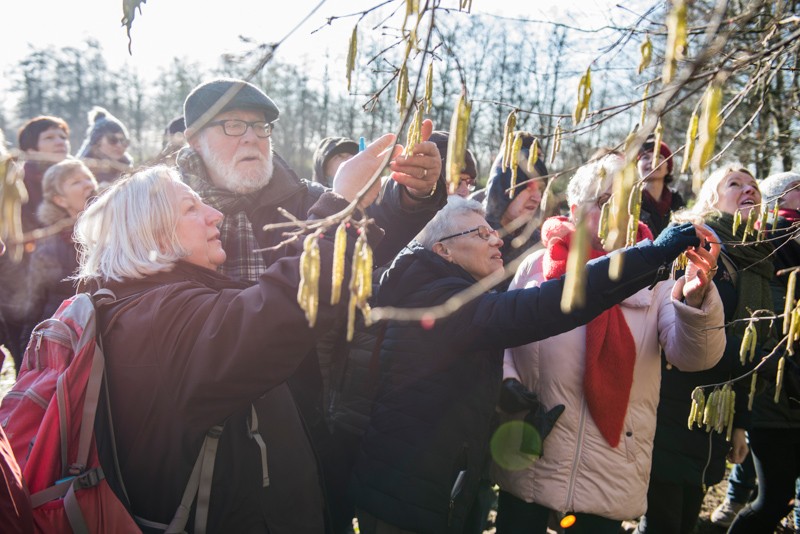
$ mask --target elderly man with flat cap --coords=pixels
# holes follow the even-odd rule
[[[271,137],[280,113],[279,108],[261,89],[246,81],[222,78],[202,83],[189,94],[184,103],[187,145],[178,155],[177,164],[185,182],[201,195],[204,201],[225,214],[219,232],[228,259],[219,270],[237,281],[253,282],[270,266],[286,254],[282,230],[264,230],[265,225],[287,221],[279,207],[301,220],[307,219],[308,210],[328,188],[300,178],[273,149]],[[252,433],[253,447],[260,448],[263,440],[270,483],[264,493],[270,533],[322,532],[323,511],[315,498],[321,486],[308,480],[318,480],[316,459],[301,445],[310,439],[324,475],[336,460],[330,451],[330,436],[323,417],[322,384],[318,356],[313,352],[307,356],[290,382],[276,388],[254,404],[261,431]],[[415,145],[412,155],[398,156],[388,164],[392,175],[382,184],[382,200],[365,211],[385,232],[385,236],[374,251],[376,266],[386,263],[414,237],[446,202],[446,188],[439,180],[441,161],[435,144],[425,141]],[[434,126],[429,120],[423,125],[423,139],[427,140]],[[325,528],[333,530],[329,519]],[[348,187],[339,181],[336,187]]]

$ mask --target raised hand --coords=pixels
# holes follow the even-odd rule
[[[688,305],[696,308],[700,308],[713,278],[718,268],[717,264],[721,248],[713,233],[703,226],[695,226],[696,233],[702,242],[700,246],[689,248],[685,252],[688,262],[684,276],[677,280],[673,290],[673,297],[678,298],[682,295]],[[706,250],[705,244],[709,245],[710,250]]]
[[[422,142],[414,144],[413,153],[407,157],[397,154],[390,163],[390,168],[393,172],[391,178],[404,186],[413,198],[424,198],[431,195],[441,172],[442,162],[441,156],[436,145],[428,140],[433,130],[433,122],[429,119],[425,119],[422,124],[421,134]]]

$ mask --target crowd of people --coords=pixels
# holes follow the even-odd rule
[[[192,506],[187,532],[350,533],[356,520],[362,534],[482,533],[495,506],[497,534],[544,533],[564,518],[573,521],[568,532],[617,534],[625,521],[636,520],[639,533],[691,534],[708,487],[723,480],[727,463],[753,462],[744,497],[731,494],[716,518],[734,533],[770,533],[789,511],[800,471],[800,374],[789,358],[776,402],[775,368],[761,369],[752,411],[748,406],[750,379],[733,381],[736,399],[731,436],[686,426],[695,387],[723,384],[747,374],[759,363],[740,360],[740,344],[753,310],[782,314],[790,269],[799,266],[800,174],[782,173],[759,181],[744,165],[720,164],[694,200],[672,188],[675,157],[665,142],[649,137],[636,156],[643,199],[634,245],[612,249],[602,236],[604,206],[616,200],[613,180],[625,167],[625,155],[605,146],[568,176],[565,211],[541,206],[552,175],[541,157],[529,165],[534,138],[524,137],[518,160],[504,166],[501,147],[479,190],[480,162],[467,150],[457,189],[448,192],[446,165],[449,136],[427,119],[410,154],[388,133],[368,143],[338,136],[321,139],[314,156],[312,177],[301,178],[272,147],[280,106],[259,88],[243,80],[220,78],[201,83],[187,95],[181,115],[169,123],[158,163],[133,168],[127,128],[106,109],[93,107],[85,140],[75,157],[70,155],[69,126],[60,117],[37,116],[20,127],[17,142],[29,199],[21,211],[28,240],[21,262],[0,257],[0,339],[20,371],[32,329],[77,291],[111,290],[118,301],[98,310],[107,367],[108,408],[114,423],[119,470],[109,470],[143,532],[163,532],[177,515],[197,456],[212,428],[219,438],[207,506]],[[285,223],[295,221],[300,230],[350,211],[342,285],[350,281],[354,248],[366,239],[373,252],[373,306],[397,313],[373,324],[360,317],[348,336],[348,301],[332,299],[336,226],[318,232],[319,296],[315,322],[298,303],[304,260],[304,237],[287,233]],[[582,305],[564,305],[577,240],[588,240]],[[733,220],[778,205],[761,237]],[[775,328],[760,320],[757,353],[767,355],[781,340]],[[669,276],[678,257],[687,263]],[[388,161],[389,175],[375,180]]]

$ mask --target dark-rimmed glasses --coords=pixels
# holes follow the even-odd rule
[[[477,232],[478,237],[486,241],[490,239],[492,235],[497,235],[497,231],[489,227],[484,225],[479,226],[468,230],[444,237],[437,241],[440,242],[453,238]]]
[[[126,137],[122,135],[116,136],[118,135],[107,135],[105,138],[110,145],[115,146],[119,144],[125,147],[129,146],[130,141]]]
[[[207,123],[206,127],[215,126],[221,126],[225,135],[235,137],[239,137],[244,135],[248,128],[252,128],[256,136],[263,139],[269,138],[273,130],[273,123],[262,121],[247,121],[236,119],[229,119],[225,120],[220,120]]]

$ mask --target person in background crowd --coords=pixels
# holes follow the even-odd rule
[[[313,159],[314,165],[312,181],[321,184],[326,187],[330,187],[334,176],[340,165],[358,153],[359,147],[357,142],[351,139],[343,137],[326,137],[320,141],[314,153]]]
[[[475,189],[478,172],[476,161],[473,153],[468,149],[466,150],[464,166],[460,174],[459,186],[453,194],[457,195],[463,198],[467,198]],[[437,145],[442,161],[441,179],[446,182],[448,169],[446,167],[447,155],[449,136],[449,132],[445,131],[434,131],[429,140]]]
[[[758,494],[756,499],[745,506],[734,519],[728,531],[732,534],[772,534],[779,522],[792,509],[792,500],[797,511],[797,480],[800,475],[800,369],[796,357],[784,353],[785,343],[778,354],[771,357],[766,367],[759,370],[760,387],[753,404],[752,423],[748,436],[758,480]],[[779,218],[776,225],[776,232],[767,234],[775,246],[774,263],[776,272],[800,266],[800,245],[797,240],[800,217],[800,173],[785,172],[767,177],[759,184],[769,212],[777,203],[779,207]],[[775,314],[783,314],[787,289],[788,273],[773,277],[772,286]],[[785,358],[785,367],[780,395],[775,403],[777,360],[782,354]]]
[[[662,379],[651,474],[647,498],[647,511],[636,531],[641,534],[690,534],[695,528],[707,488],[722,481],[727,461],[736,464],[742,462],[748,453],[746,432],[750,425],[751,414],[747,407],[750,380],[738,381],[733,384],[735,395],[735,412],[730,443],[726,438],[726,433],[706,432],[705,428],[688,428],[687,419],[691,406],[692,391],[699,386],[722,383],[742,375],[755,363],[742,365],[739,354],[745,324],[741,320],[751,317],[749,310],[772,310],[772,298],[769,283],[774,273],[771,258],[774,249],[771,244],[757,241],[753,235],[743,240],[744,224],[733,233],[734,214],[739,210],[746,221],[751,209],[759,209],[762,199],[756,180],[747,169],[736,163],[728,163],[715,170],[705,181],[692,208],[674,213],[673,220],[705,224],[715,234],[714,241],[721,243],[722,248],[714,283],[721,296],[725,312],[725,351],[719,363],[707,371],[686,373],[662,363]],[[759,346],[764,345],[768,329],[761,323],[758,334]],[[706,399],[713,390],[705,388]]]
[[[133,165],[133,158],[127,151],[130,141],[127,129],[121,121],[104,108],[95,105],[90,111],[88,115],[89,126],[84,140],[76,156],[83,160],[92,171],[101,188],[113,183],[121,174],[130,170]]]
[[[177,154],[180,149],[184,146],[186,142],[184,132],[186,128],[183,116],[181,115],[171,120],[164,131],[162,145],[162,149],[158,161],[161,163],[169,165],[175,165]]]
[[[512,163],[517,166],[517,184],[523,184],[515,188],[511,199],[509,195],[512,171],[510,166],[504,173],[501,166],[504,144],[500,148],[500,152],[494,162],[487,184],[484,204],[487,220],[491,226],[503,235],[503,245],[501,249],[506,265],[510,264],[519,257],[530,253],[541,247],[541,234],[538,226],[532,228],[529,223],[534,221],[539,209],[547,182],[548,171],[541,155],[537,158],[534,169],[529,172],[527,166],[529,151],[534,138],[526,135],[516,163]],[[524,240],[521,244],[514,241],[518,239]],[[509,284],[505,281],[503,287]]]
[[[686,371],[706,370],[718,362],[724,347],[722,304],[709,274],[715,268],[719,246],[713,245],[710,252],[701,247],[685,252],[692,263],[685,276],[641,289],[587,324],[542,341],[505,350],[503,390],[498,407],[513,419],[532,424],[537,414],[525,401],[532,391],[545,406],[567,406],[548,437],[535,435],[509,440],[506,451],[496,453],[492,479],[500,486],[497,521],[497,534],[545,533],[551,512],[575,514],[577,522],[567,531],[579,534],[618,534],[622,521],[639,517],[645,510],[663,351],[669,362]],[[584,224],[591,244],[590,258],[607,255],[597,234],[602,206],[612,198],[614,176],[623,170],[624,160],[611,154],[580,167],[567,185],[570,215],[547,218],[541,229],[545,249],[525,258],[508,290],[537,287],[564,275],[577,225]],[[653,239],[646,225],[639,222],[638,240]]]
[[[31,257],[29,273],[29,296],[31,305],[30,330],[37,324],[53,315],[62,302],[75,294],[75,288],[70,277],[76,274],[78,264],[77,251],[72,236],[74,223],[78,216],[85,208],[87,203],[97,192],[97,182],[88,167],[80,160],[70,159],[56,164],[48,169],[43,178],[43,200],[38,211],[38,216],[43,225],[50,227],[62,226],[59,231],[42,239]]]
[[[174,516],[207,433],[214,425],[225,425],[220,431],[207,507],[193,505],[186,531],[192,533],[206,525],[209,533],[319,534],[324,528],[324,502],[312,449],[302,435],[302,421],[259,409],[261,402],[292,374],[319,337],[346,313],[346,299],[336,306],[330,304],[333,231],[319,239],[320,266],[318,311],[313,329],[297,302],[302,239],[287,244],[254,284],[232,280],[216,271],[227,260],[219,227],[224,215],[204,202],[180,178],[175,170],[159,165],[120,179],[87,208],[76,223],[75,238],[81,248],[80,283],[88,289],[108,288],[118,300],[99,309],[98,328],[103,334],[110,407],[115,427],[119,466],[133,513],[140,525],[164,529]],[[368,181],[383,165],[386,150],[396,155],[402,147],[393,145],[395,136],[387,133],[337,172],[333,190],[322,192],[306,213],[309,219],[320,220],[342,211],[365,190],[360,207],[371,205],[380,188],[364,189]],[[302,436],[290,441],[292,462],[273,447],[265,451],[262,443],[274,444],[278,436]],[[345,277],[349,273],[356,232],[354,227],[346,234]],[[373,245],[382,232],[365,229]]]
[[[311,207],[328,189],[320,184],[301,180],[282,158],[273,151],[271,135],[280,112],[276,104],[258,87],[242,80],[219,78],[200,84],[185,98],[184,109],[188,146],[180,151],[177,161],[183,180],[207,202],[227,216],[220,227],[220,236],[227,258],[218,271],[240,282],[253,283],[290,250],[282,228],[264,230],[265,225],[287,222],[279,207],[301,220],[307,219]],[[287,476],[271,478],[271,490],[267,496],[272,502],[288,504],[275,507],[286,512],[285,522],[288,526],[298,519],[291,516],[291,502],[304,498],[305,489],[291,471],[307,471],[315,459],[301,455],[308,450],[297,446],[310,440],[322,467],[329,505],[341,493],[340,488],[346,483],[331,474],[340,461],[330,449],[330,432],[324,419],[320,363],[315,348],[309,347],[307,356],[289,382],[277,385],[254,405],[259,417],[285,421],[286,432],[263,435],[270,461],[285,466]],[[446,189],[439,181],[441,161],[434,143],[424,141],[415,145],[414,153],[406,157],[395,153],[389,164],[392,175],[381,184],[381,202],[364,210],[387,234],[374,251],[375,265],[383,265],[402,249],[446,201]],[[336,515],[333,502],[331,528],[341,523],[349,524],[350,518]],[[208,122],[200,122],[200,117],[214,105],[220,109]],[[427,139],[434,125],[426,120],[423,124],[423,139]]]
[[[640,179],[644,180],[644,187],[642,191],[641,211],[640,220],[648,226],[655,237],[669,224],[671,213],[687,205],[679,192],[667,186],[673,181],[674,158],[667,144],[662,141],[658,149],[658,154],[654,154],[655,150],[655,137],[651,134],[639,150],[637,161],[637,167]]]
[[[18,148],[25,153],[26,160],[24,166],[25,177],[24,182],[28,195],[28,202],[22,205],[22,216],[23,230],[27,232],[42,227],[36,215],[37,210],[42,200],[42,179],[45,172],[50,166],[69,156],[70,149],[69,128],[66,122],[61,118],[52,116],[38,116],[26,122],[18,131]]]
[[[608,278],[608,257],[587,263],[586,307],[566,314],[560,307],[563,277],[543,283],[540,287],[503,292],[487,291],[462,302],[443,317],[419,320],[389,319],[380,345],[378,386],[369,423],[350,483],[362,534],[411,532],[434,534],[472,532],[467,526],[482,527],[482,521],[475,521],[477,492],[488,456],[489,435],[502,380],[502,349],[553,336],[586,323],[604,310],[652,283],[660,266],[671,262],[677,255],[700,242],[692,225],[667,230],[656,243],[648,242],[623,250],[623,272],[618,283]],[[476,283],[487,289],[504,277],[500,237],[487,223],[480,203],[451,195],[447,205],[397,257],[381,278],[375,305],[403,309],[424,309],[452,303]],[[543,419],[551,419],[558,414],[544,412]]]

